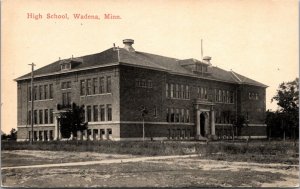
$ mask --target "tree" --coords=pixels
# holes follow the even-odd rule
[[[238,114],[235,121],[234,120],[234,125],[237,129],[237,136],[240,136],[241,134],[241,130],[245,123],[246,123],[246,119],[244,115],[240,114]]]
[[[71,134],[72,133],[74,137],[77,137],[77,131],[81,131],[81,132],[87,129],[87,122],[85,122],[84,117],[84,105],[80,106],[77,106],[74,102],[72,105],[72,108],[60,113],[60,131],[63,138],[70,138]]]
[[[283,132],[284,139],[286,134],[291,137],[296,138],[296,134],[299,129],[299,78],[297,78],[293,81],[280,83],[277,93],[271,100],[272,101],[277,101],[277,105],[279,106],[279,111],[278,109],[277,115],[280,119],[280,123],[276,122],[281,128]]]
[[[10,132],[10,136],[11,140],[16,140],[17,138],[17,130],[14,128],[12,128]]]
[[[12,128],[10,132],[10,134],[8,134],[8,135],[2,132],[1,137],[2,140],[17,140],[17,130],[14,128]]]

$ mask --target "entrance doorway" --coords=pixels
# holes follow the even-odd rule
[[[205,137],[203,136],[205,136],[205,125],[206,119],[205,121],[206,118],[205,113],[201,113],[200,116],[200,132],[201,136]]]

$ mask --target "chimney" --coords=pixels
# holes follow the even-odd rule
[[[209,56],[205,56],[204,58],[203,56],[203,60],[209,64],[212,64],[210,63],[211,57]]]
[[[132,39],[124,39],[123,42],[124,46],[125,44],[124,49],[125,49],[130,52],[135,52],[135,50],[132,46],[133,43],[134,45],[134,40]]]

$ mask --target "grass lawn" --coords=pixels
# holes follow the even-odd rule
[[[299,164],[299,146],[297,142],[295,146],[293,142],[271,141],[272,142],[264,141],[252,141],[247,144],[243,141],[239,141],[234,143],[230,141],[218,141],[207,143],[209,144],[191,141],[187,142],[177,141],[165,141],[127,142],[99,141],[61,141],[41,142],[37,142],[32,145],[26,142],[13,142],[3,142],[1,147],[3,152],[14,150],[32,150],[72,152],[92,152],[110,154],[137,155],[148,156],[197,154],[201,154],[201,157],[217,160],[236,161],[236,160],[250,162],[273,163]],[[55,155],[61,158],[56,161],[65,161],[62,155]],[[91,160],[95,157],[88,157],[81,159],[85,160]],[[76,161],[78,160],[74,159],[72,160]],[[49,160],[50,162],[55,160]]]

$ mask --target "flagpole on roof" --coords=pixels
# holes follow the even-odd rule
[[[201,38],[201,60],[203,60],[203,43],[202,45],[203,41]]]

